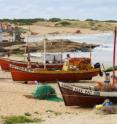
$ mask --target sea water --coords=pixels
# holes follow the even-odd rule
[[[39,36],[33,37],[33,36],[28,38],[29,42],[41,41],[42,40],[46,37],[46,38],[50,40],[57,39],[68,39],[72,41],[79,42],[83,43],[83,42],[91,44],[90,43],[101,45],[100,46],[95,48],[96,49],[93,49],[91,53],[92,61],[93,64],[97,62],[101,62],[100,63],[105,65],[106,67],[108,66],[112,66],[112,61],[113,49],[114,35],[111,31],[110,33],[106,33],[92,34],[75,34],[59,35],[53,35]],[[77,51],[75,52],[69,53],[71,57],[90,57],[90,53],[88,52],[83,52]],[[65,58],[68,53],[64,53],[63,55],[63,59]]]

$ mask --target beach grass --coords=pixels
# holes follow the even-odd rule
[[[34,119],[24,116],[7,116],[9,117],[4,117],[3,120],[4,120],[4,124],[18,124],[16,123],[20,124],[21,122],[21,124],[26,123],[34,123],[39,122],[37,123],[44,121],[40,118],[41,119],[34,118]]]

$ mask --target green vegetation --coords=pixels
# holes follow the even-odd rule
[[[76,19],[68,19],[52,18],[48,19],[40,18],[35,18],[33,19],[0,19],[0,22],[7,22],[12,24],[23,25],[31,25],[35,24],[41,26],[55,26],[55,27],[57,26],[66,27],[64,26],[68,27],[72,27],[85,28],[93,30],[106,31],[114,30],[112,29],[117,26],[117,20],[110,20],[102,21],[90,19],[85,19],[87,20],[83,21]],[[23,31],[21,32],[26,32],[27,30],[20,29]]]
[[[51,110],[46,110],[47,113],[53,113],[55,111]]]
[[[107,20],[104,22],[110,22],[117,23],[117,20]]]
[[[54,112],[55,115],[58,116],[62,114],[63,113],[58,112]]]
[[[27,113],[26,111],[25,116],[31,116],[31,115],[28,111]]]
[[[63,26],[69,26],[71,23],[67,21],[63,21],[59,23]]]
[[[68,21],[63,21],[58,23],[54,24],[57,26],[70,26],[72,24]]]
[[[95,21],[92,19],[87,19],[84,21]]]
[[[24,57],[23,53],[24,54],[23,52],[14,52],[16,53],[11,55],[19,57]]]
[[[73,21],[69,23],[71,23],[70,27],[86,28],[88,29],[102,31],[109,31],[113,30],[114,27],[117,26],[117,23],[104,22],[95,20],[90,20],[90,19],[87,21]]]
[[[17,48],[15,49],[13,49],[12,52],[13,53],[17,56],[23,56],[24,52],[21,50]]]
[[[25,116],[11,116],[3,118],[4,120],[4,124],[14,124],[27,123],[41,122],[44,120],[35,118],[33,119],[29,118]]]
[[[54,22],[58,22],[62,20],[59,18],[50,18],[49,21]]]
[[[57,116],[63,114],[61,112],[57,112],[52,110],[46,110],[47,113],[52,113],[56,115]]]
[[[3,22],[9,22],[14,24],[23,25],[32,25],[34,23],[41,21],[47,21],[45,19],[41,18],[36,18],[34,19],[1,19],[0,21]]]

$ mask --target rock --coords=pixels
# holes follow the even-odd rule
[[[59,39],[60,40],[55,40],[51,41],[47,40],[49,41],[46,41],[46,51],[49,52],[70,52],[79,51],[77,50],[82,51],[90,51],[90,47],[92,49],[100,45],[89,44],[85,43],[74,42],[69,40],[65,40]],[[32,49],[37,49],[38,47],[38,51],[42,51],[43,53],[43,40],[42,42],[30,43],[29,42],[30,49],[34,50]]]
[[[75,42],[68,40],[61,39],[57,39],[55,40],[46,40],[46,51],[49,52],[73,52],[78,51],[87,52],[91,51],[89,50],[92,49],[99,46],[100,45],[88,44],[84,42],[84,43]],[[40,42],[29,42],[28,44],[30,53],[31,52],[43,52],[44,50],[44,42],[42,41]],[[6,49],[10,49],[12,52],[13,53],[17,52],[15,51],[22,53],[24,53],[26,48],[26,46],[25,48],[26,44],[15,44],[15,45],[8,47],[6,47]]]
[[[7,50],[2,47],[0,47],[0,57],[2,57],[6,55],[7,51]]]

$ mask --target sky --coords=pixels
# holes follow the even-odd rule
[[[107,20],[117,20],[117,0],[0,0],[0,9],[1,7],[0,14],[0,18],[13,18],[11,19],[18,18],[54,18],[52,17],[62,18],[79,19],[83,20],[88,19]]]

